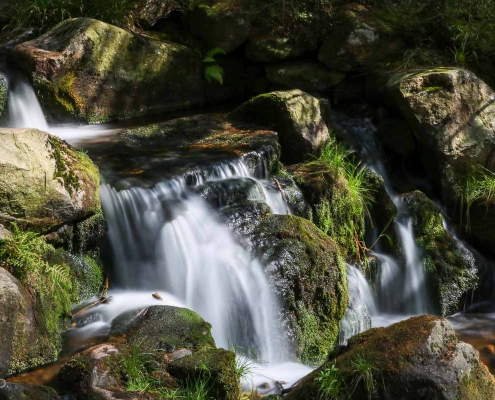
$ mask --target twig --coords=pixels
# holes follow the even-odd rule
[[[274,177],[273,179],[276,184],[278,189],[281,193],[283,199],[286,207],[287,214],[290,214],[290,211],[285,193],[278,180]]]

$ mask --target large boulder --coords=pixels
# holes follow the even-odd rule
[[[302,161],[310,155],[316,153],[318,148],[329,139],[329,133],[322,114],[324,113],[320,105],[320,100],[300,90],[273,92],[257,96],[243,104],[230,114],[230,118],[269,127],[278,133],[282,151],[281,158],[283,162],[292,164]]]
[[[330,88],[337,85],[345,78],[345,74],[340,72],[332,71],[327,68],[321,63],[310,61],[290,61],[266,66],[266,71],[268,79],[273,83],[286,86],[292,89],[299,89],[304,91],[313,92],[325,91]]]
[[[379,62],[401,49],[403,45],[403,41],[395,37],[389,37],[378,30],[374,22],[373,14],[363,6],[353,4],[345,7],[340,12],[333,30],[331,31],[323,42],[318,55],[319,60],[332,69],[339,71],[363,70],[371,68]]]
[[[40,366],[56,360],[57,356],[57,339],[52,337],[46,328],[44,318],[39,304],[22,284],[4,269],[0,267],[0,335],[2,339],[0,343],[0,378],[32,368]]]
[[[96,20],[85,18],[65,20],[50,31],[36,39],[14,46],[13,57],[19,65],[31,78],[45,112],[53,118],[70,117],[93,123],[176,110],[203,103],[204,98],[203,75],[204,66],[199,55],[194,51],[183,46],[141,37],[111,25]]]
[[[403,196],[403,200],[407,206],[412,217],[413,228],[417,244],[421,247],[423,262],[429,288],[429,293],[435,305],[437,312],[443,316],[451,315],[462,309],[462,302],[464,295],[478,287],[478,274],[473,255],[465,249],[463,245],[444,229],[442,222],[442,215],[435,205],[426,195],[419,191],[416,191]]]
[[[323,386],[332,387],[331,379],[338,379],[341,397],[351,400],[364,399],[397,400],[436,399],[451,400],[490,399],[495,398],[495,380],[479,359],[479,353],[471,345],[458,341],[449,322],[441,318],[430,316],[420,316],[403,321],[386,328],[375,328],[352,338],[347,346],[332,354],[324,365],[306,377],[286,396],[287,400],[315,399],[326,392]]]
[[[44,232],[68,222],[81,220],[95,213],[100,209],[99,190],[99,171],[86,154],[77,151],[61,140],[37,129],[13,129],[1,128],[0,139],[2,143],[0,150],[0,222],[7,226],[12,222],[16,222],[20,226],[40,232]]]
[[[281,317],[287,335],[292,342],[296,356],[304,363],[315,364],[322,361],[328,351],[336,345],[339,328],[339,321],[343,317],[347,307],[348,299],[346,268],[337,246],[333,240],[322,232],[311,222],[296,216],[280,215],[272,215],[267,217],[256,227],[251,235],[254,251],[258,253],[264,265],[267,276],[282,305]]]
[[[414,130],[416,140],[421,149],[421,158],[430,177],[438,184],[444,198],[449,203],[453,202],[452,195],[458,197],[463,176],[474,164],[479,164],[491,170],[495,170],[495,118],[495,106],[493,102],[495,94],[486,84],[469,71],[456,68],[442,68],[431,70],[417,71],[405,74],[395,74],[388,81],[386,89],[390,99],[412,126]]]
[[[192,34],[204,41],[208,48],[221,48],[228,53],[234,50],[245,42],[251,30],[251,14],[240,8],[230,1],[210,1],[208,5],[202,2],[194,5],[190,11],[185,14],[184,18]]]

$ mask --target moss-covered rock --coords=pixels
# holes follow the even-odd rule
[[[80,18],[65,20],[53,29],[37,39],[14,46],[14,57],[21,68],[30,75],[45,112],[53,118],[70,117],[93,123],[176,110],[203,103],[204,98],[203,75],[204,67],[199,54],[192,50],[177,44],[161,42],[135,35],[116,27],[93,19]]]
[[[287,163],[294,163],[302,161],[310,155],[315,153],[318,148],[329,139],[328,129],[323,118],[319,99],[299,90],[279,91],[260,95],[243,104],[230,114],[230,118],[269,127],[278,133],[282,151],[281,160]]]
[[[327,68],[321,63],[309,61],[292,61],[267,66],[266,71],[268,79],[273,83],[286,86],[292,89],[299,89],[304,91],[313,92],[324,91],[340,83],[345,77],[344,73],[332,71]]]
[[[150,351],[163,349],[171,352],[178,348],[185,348],[196,351],[196,350],[215,348],[215,343],[210,333],[211,325],[203,320],[198,314],[188,309],[169,306],[153,306],[148,308],[146,313],[139,315],[140,309],[133,313],[122,315],[122,319],[116,319],[112,325],[111,336],[118,337],[125,334],[126,341],[132,345],[137,345],[144,351]]]
[[[160,19],[166,19],[173,11],[184,11],[186,1],[174,0],[136,0],[130,16],[136,22],[145,29],[153,27]]]
[[[378,30],[371,12],[363,6],[352,4],[343,8],[340,13],[336,18],[336,23],[333,30],[330,32],[320,48],[318,58],[322,62],[330,68],[339,71],[363,70],[372,68],[376,64],[395,52],[402,49],[403,41],[396,37],[389,37]]]
[[[36,386],[24,384],[16,383],[8,383],[0,389],[0,400],[60,400],[61,398],[53,388],[44,386]]]
[[[443,228],[441,213],[430,199],[419,190],[403,196],[403,200],[406,204],[412,216],[413,227],[416,240],[422,251],[423,263],[430,288],[430,293],[439,313],[444,316],[453,314],[463,308],[461,302],[464,295],[478,286],[478,274],[473,255],[466,250]]]
[[[0,343],[0,378],[52,362],[56,360],[60,341],[60,337],[55,337],[47,330],[45,316],[39,302],[22,284],[4,269],[0,267],[0,335],[2,339]]]
[[[289,171],[294,174],[294,178],[311,207],[311,219],[316,226],[335,240],[345,256],[350,255],[359,256],[360,250],[356,243],[356,238],[364,238],[365,226],[365,217],[363,205],[360,199],[356,199],[351,196],[348,183],[345,178],[322,161],[299,164],[290,167]]]
[[[5,117],[6,119],[7,111],[8,88],[8,83],[5,77],[0,73],[0,121],[2,121]]]
[[[218,171],[219,162],[224,162],[242,157],[248,167],[263,173],[261,166],[264,165],[270,173],[276,172],[279,166],[280,146],[275,132],[263,129],[249,124],[231,121],[220,116],[206,115],[198,115],[191,117],[186,117],[166,122],[123,131],[116,136],[114,142],[100,143],[90,152],[97,165],[104,166],[101,170],[114,171],[104,176],[107,182],[117,187],[152,185],[166,178],[172,178],[185,174],[194,180],[195,175],[200,175],[205,179]]]
[[[228,53],[232,51],[244,43],[248,36],[251,30],[251,14],[234,2],[223,0],[209,0],[198,2],[193,5],[189,11],[185,14],[184,18],[191,32],[196,36],[205,42],[209,49],[219,47]]]
[[[292,340],[296,356],[304,363],[316,364],[324,358],[329,350],[336,346],[340,320],[346,311],[348,300],[346,269],[336,243],[322,232],[311,222],[296,216],[272,215],[264,219],[255,229],[251,237],[254,251],[258,253],[264,265],[269,280],[282,305],[282,320],[288,337]]]
[[[328,362],[306,377],[286,396],[287,400],[298,400],[318,398],[326,380],[320,381],[315,379],[323,375],[334,364],[338,370],[337,378],[342,382],[341,389],[344,398],[354,400],[366,398],[387,400],[406,399],[440,399],[451,400],[490,399],[495,397],[495,380],[479,359],[479,354],[471,345],[458,341],[453,330],[447,320],[431,316],[420,316],[403,321],[386,328],[375,328],[352,338],[347,346],[330,355]]]
[[[15,221],[20,226],[39,232],[46,232],[56,226],[83,219],[94,214],[100,210],[99,188],[99,171],[86,154],[77,151],[61,140],[46,133],[33,129],[13,129],[1,128],[0,133],[1,146],[0,153],[0,220],[5,226]]]
[[[216,399],[223,400],[238,400],[240,396],[239,378],[236,373],[235,365],[235,353],[222,349],[212,349],[198,352],[171,362],[168,367],[168,372],[177,379],[184,382],[201,380],[209,382],[209,395]]]

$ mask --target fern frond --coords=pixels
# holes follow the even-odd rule
[[[224,49],[220,47],[216,47],[211,49],[206,53],[205,58],[213,58],[213,59],[218,55],[226,55],[226,53]]]
[[[205,68],[205,78],[206,78],[208,82],[212,82],[213,79],[221,84],[223,84],[223,81],[224,69],[218,65],[210,65]]]

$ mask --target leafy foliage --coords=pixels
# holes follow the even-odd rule
[[[361,383],[364,384],[365,392],[366,390],[368,400],[371,400],[373,394],[376,389],[376,385],[375,376],[378,370],[365,356],[361,355],[357,355],[352,362],[352,367],[354,371],[353,379],[351,384],[352,386],[352,392],[354,392]]]
[[[319,383],[319,395],[318,400],[343,400],[347,398],[347,391],[343,377],[336,365],[332,363],[331,367],[327,367],[321,370],[318,375],[314,380]]]
[[[487,205],[495,201],[495,174],[478,164],[467,176],[461,205],[461,223],[463,223],[469,232],[470,226],[470,209],[475,202],[481,202]]]
[[[207,64],[205,68],[205,77],[208,82],[216,81],[222,85],[223,83],[224,70],[221,66],[217,64],[215,57],[219,55],[226,55],[226,53],[220,46],[215,48],[211,49],[206,53],[204,58],[203,63]]]
[[[3,266],[22,282],[32,289],[39,296],[45,316],[47,327],[52,334],[59,330],[59,318],[70,313],[71,304],[77,300],[77,291],[73,290],[76,286],[74,277],[69,266],[65,264],[59,264],[52,262],[56,252],[52,245],[47,244],[44,238],[33,232],[24,232],[13,222],[12,236],[3,240],[0,245],[0,259]]]

